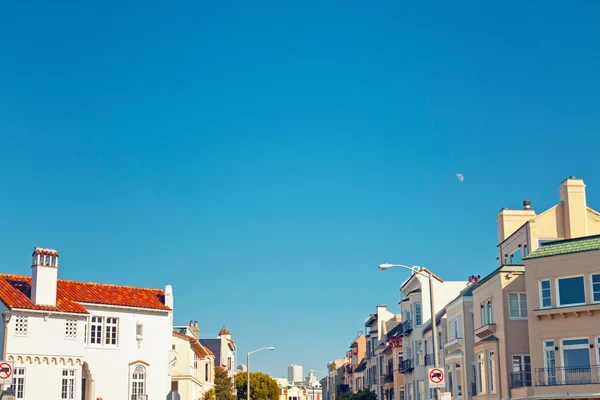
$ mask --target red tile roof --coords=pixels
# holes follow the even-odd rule
[[[201,344],[197,338],[180,333],[176,331],[173,331],[173,336],[181,338],[190,342],[193,349],[196,354],[201,358],[209,356],[214,356],[211,350]]]
[[[58,253],[57,251],[53,249],[49,249],[36,247],[32,255],[37,254],[42,254],[46,255],[57,256],[58,258]]]
[[[56,306],[35,305],[30,299],[31,289],[31,277],[6,274],[0,274],[0,299],[7,307],[24,309],[73,313],[87,313],[86,309],[80,303],[87,303],[164,310],[171,310],[164,303],[164,291],[159,289],[152,289],[113,285],[62,280],[57,280],[57,297]]]

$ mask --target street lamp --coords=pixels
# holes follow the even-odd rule
[[[317,372],[326,376],[330,376],[329,375],[322,371],[320,371],[317,369],[312,369],[308,371],[311,372]],[[314,383],[310,386],[312,386],[312,399],[310,400],[315,400],[315,385]],[[323,397],[323,387],[321,387],[321,397]]]
[[[250,400],[250,355],[261,351],[268,350],[272,351],[276,348],[272,347],[265,347],[247,353],[247,400]]]
[[[407,269],[414,273],[428,278],[430,293],[429,295],[430,299],[430,304],[432,327],[433,344],[434,366],[435,368],[439,368],[438,347],[438,341],[435,310],[434,303],[434,297],[433,274],[430,272],[426,274],[422,272],[420,267],[416,266],[409,266],[398,264],[393,264],[385,263],[379,265],[379,269],[383,271],[394,267]],[[439,400],[439,387],[436,390],[436,396]]]

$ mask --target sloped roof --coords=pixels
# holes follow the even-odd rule
[[[480,280],[476,285],[472,285],[474,290],[481,286],[486,282],[499,273],[503,272],[518,273],[524,273],[526,268],[522,265],[514,265],[506,264],[502,265]]]
[[[79,303],[86,303],[161,310],[171,310],[164,303],[164,290],[105,284],[71,281],[57,279],[57,291],[56,306],[36,305],[31,299],[31,277],[8,274],[0,274],[0,300],[10,309],[22,309],[71,313],[88,314],[87,310]]]
[[[591,251],[600,250],[600,235],[594,235],[585,237],[562,240],[544,243],[537,249],[524,258],[525,260],[546,257]]]
[[[210,356],[214,356],[211,350],[201,344],[197,338],[180,333],[176,331],[173,331],[173,336],[186,340],[189,342],[195,354],[202,358]]]

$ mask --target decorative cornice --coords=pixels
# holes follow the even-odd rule
[[[24,364],[54,365],[58,365],[77,366],[83,364],[83,359],[80,357],[67,357],[47,356],[25,355],[9,355],[7,361]]]

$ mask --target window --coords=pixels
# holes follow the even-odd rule
[[[77,320],[66,320],[65,329],[65,337],[68,339],[75,339],[77,336]]]
[[[208,360],[205,364],[205,381],[208,382],[209,380],[209,365]]]
[[[231,357],[228,357],[228,361],[227,366],[228,364],[228,370],[233,370],[233,366],[232,359]]]
[[[177,384],[180,382],[176,381],[171,381],[171,391],[176,392],[178,392],[179,385]]]
[[[579,339],[562,339],[562,353],[563,367],[568,368],[590,368],[590,357],[589,338],[581,338]]]
[[[416,344],[416,348],[415,348],[418,365],[422,365],[424,364],[423,355],[423,345],[422,341],[417,341]]]
[[[494,352],[488,352],[488,392],[490,393],[494,393],[496,392],[495,371],[496,370],[495,363],[495,357]]]
[[[62,382],[61,399],[75,399],[75,370],[70,369],[68,370],[62,370]]]
[[[199,359],[197,355],[194,355],[194,369],[198,369],[198,363]]]
[[[510,255],[510,261],[509,259],[510,264],[522,264],[522,262],[521,249],[519,248]]]
[[[418,326],[422,325],[422,316],[421,303],[415,303],[415,324]]]
[[[541,281],[540,282],[540,298],[541,308],[549,308],[552,306],[552,302],[551,287],[550,280],[543,280]]]
[[[462,370],[460,364],[455,364],[455,371],[456,391],[456,396],[458,397],[462,397]]]
[[[452,340],[460,338],[462,338],[462,330],[461,317],[459,316],[454,319],[451,320],[450,325],[449,339]]]
[[[592,284],[592,301],[595,302],[600,302],[600,274],[594,274],[591,276]]]
[[[492,299],[490,299],[480,304],[480,306],[482,326],[488,325],[489,324],[493,324],[494,322],[493,314]]]
[[[118,322],[117,318],[108,317],[107,319],[106,317],[105,330],[106,334],[105,335],[105,345],[116,345],[117,343],[117,330]]]
[[[145,377],[146,375],[144,366],[138,364],[133,371],[131,378],[131,394],[132,400],[137,400],[136,396],[138,396],[141,400],[146,393],[145,388]]]
[[[483,354],[478,354],[477,357],[477,375],[476,373],[477,381],[477,394],[479,394],[483,393],[483,381],[484,365]]]
[[[15,392],[16,399],[20,400],[24,399],[25,387],[25,368],[14,368],[13,375],[13,385]]]
[[[585,304],[585,291],[584,276],[575,276],[577,277],[559,278],[557,280],[557,284],[558,288],[557,293],[558,305],[561,306],[578,305]]]
[[[544,360],[546,371],[545,377],[548,385],[556,385],[556,372],[555,349],[555,344],[553,340],[544,342]]]
[[[89,342],[93,345],[116,346],[118,343],[117,339],[118,335],[118,318],[110,317],[102,317],[92,316],[90,323],[90,338]]]
[[[515,383],[520,383],[522,387],[528,386],[527,387],[531,386],[531,364],[529,355],[512,355],[512,363],[513,379]]]
[[[24,316],[17,316],[15,319],[15,335],[20,336],[27,336],[28,330],[28,317]]]
[[[509,293],[509,313],[510,319],[517,320],[527,319],[527,302],[525,293]]]
[[[452,366],[450,365],[449,364],[447,371],[447,381],[446,386],[449,390],[451,394],[451,397],[455,397],[454,383],[453,376]]]

